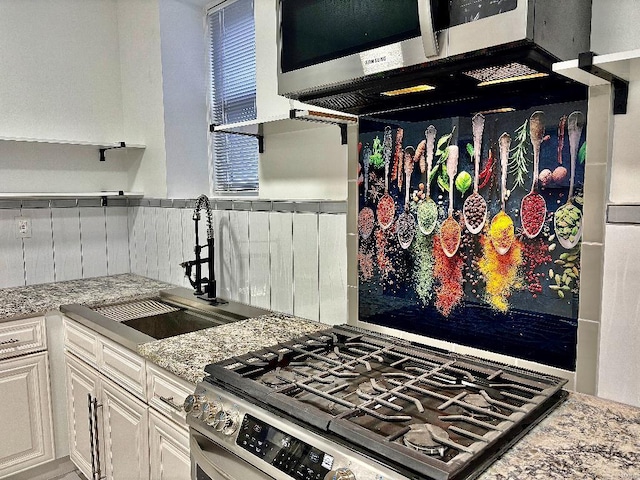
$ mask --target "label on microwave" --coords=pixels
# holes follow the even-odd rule
[[[399,43],[394,44],[373,49],[360,53],[360,57],[364,74],[368,75],[403,67],[403,56],[401,47]]]

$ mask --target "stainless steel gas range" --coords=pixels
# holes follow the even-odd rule
[[[567,381],[440,350],[428,348],[353,327],[340,326],[302,337],[289,342],[206,366],[208,376],[185,402],[191,434],[192,480],[259,480],[264,479],[328,480],[473,479],[565,398],[562,387]]]

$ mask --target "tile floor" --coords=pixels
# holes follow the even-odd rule
[[[70,472],[61,477],[57,477],[50,479],[53,480],[86,480],[77,472]]]

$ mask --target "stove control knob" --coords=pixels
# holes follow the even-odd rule
[[[338,469],[328,472],[323,480],[356,480],[354,473],[350,469],[346,468],[338,468]]]
[[[206,396],[197,394],[191,394],[193,395],[188,395],[185,399],[183,407],[185,412],[191,415],[196,418],[200,417],[202,413],[202,407],[206,400]]]
[[[202,411],[201,418],[207,425],[215,427],[216,423],[216,415],[222,408],[222,404],[218,401],[213,401],[209,402],[205,402],[202,406]]]
[[[239,426],[239,417],[238,413],[234,411],[225,410],[221,410],[215,415],[214,426],[215,429],[220,432],[224,435],[229,436],[233,434],[237,430]]]

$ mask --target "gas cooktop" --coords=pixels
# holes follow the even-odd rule
[[[546,414],[563,400],[565,380],[423,346],[352,327],[341,326],[207,366],[207,381],[298,424],[332,438],[351,449],[368,454],[398,470],[432,478],[469,478],[478,474]]]

